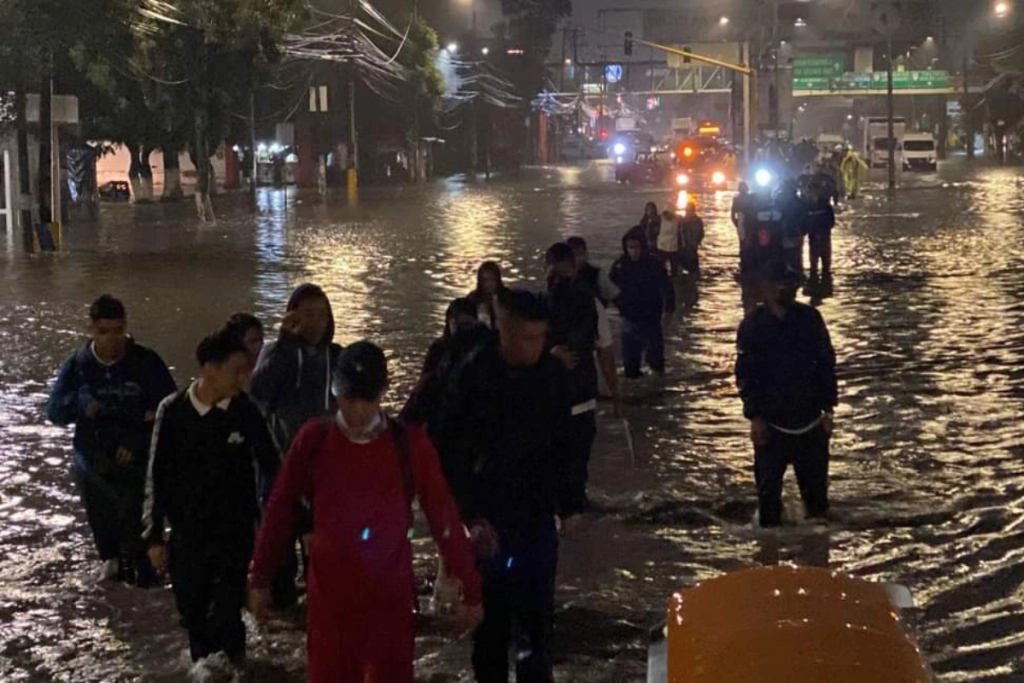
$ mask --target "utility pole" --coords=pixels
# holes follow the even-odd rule
[[[23,247],[27,254],[34,251],[34,234],[31,205],[32,197],[27,127],[26,83],[20,73],[15,90],[16,132],[18,149],[17,160],[18,169],[19,209],[19,221],[21,225],[23,240]]]
[[[887,48],[888,52],[887,67],[888,150],[888,187],[887,196],[889,200],[895,200],[896,196],[896,147],[894,117],[894,67],[892,29],[890,28],[887,33]]]
[[[255,211],[256,203],[257,173],[258,168],[256,131],[255,86],[250,90],[250,110],[249,123],[250,147],[252,159],[251,164],[251,173],[250,192],[253,208]]]
[[[970,101],[969,80],[970,48],[969,37],[965,36],[964,50],[962,72],[962,89],[963,93],[962,112],[962,116],[964,128],[967,161],[975,161],[974,134],[972,126]]]

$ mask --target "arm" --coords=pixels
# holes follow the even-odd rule
[[[473,552],[468,533],[441,470],[436,451],[422,428],[408,427],[407,434],[416,492],[446,567],[462,584],[464,601],[468,605],[476,605],[482,602],[481,579],[476,569]]]
[[[759,356],[751,327],[751,319],[747,318],[740,326],[737,337],[737,358],[735,372],[740,396],[743,402],[744,415],[748,420],[752,420],[763,417],[762,378],[763,373],[762,360]]]
[[[818,355],[816,366],[820,396],[822,401],[822,412],[831,413],[838,404],[838,386],[836,374],[836,357],[827,327],[820,313],[814,311],[818,330],[819,343],[818,348]]]
[[[600,368],[606,384],[615,404],[615,410],[617,415],[621,413],[621,399],[618,384],[618,379],[614,351],[614,341],[606,308],[600,302],[595,300],[598,318],[596,349]]]
[[[294,440],[275,483],[258,536],[249,572],[250,587],[257,590],[269,589],[272,578],[285,559],[296,528],[296,508],[303,497],[312,499],[314,474],[313,467],[316,454],[325,437],[322,430],[329,429],[331,425],[323,421],[312,421],[301,429]]]
[[[251,445],[253,457],[258,468],[263,488],[260,492],[260,505],[265,506],[269,497],[272,483],[275,479],[281,466],[281,457],[270,433],[266,422],[254,404],[247,400],[248,409],[245,421],[245,426],[248,440]]]
[[[288,334],[282,333],[277,342],[268,344],[263,348],[253,373],[250,391],[250,396],[264,415],[269,417],[275,407],[275,400],[289,378],[294,379],[294,368],[297,348]]]
[[[177,386],[166,364],[158,354],[154,353],[149,358],[147,377],[149,386],[146,387],[148,404],[145,412],[153,414],[166,397],[176,393]]]
[[[78,397],[78,384],[75,369],[75,360],[76,354],[72,354],[61,366],[49,398],[47,408],[47,417],[49,421],[57,425],[64,426],[74,423],[78,415],[77,401]]]
[[[142,524],[143,528],[142,536],[147,546],[162,545],[164,538],[164,520],[168,499],[168,488],[172,478],[170,470],[173,454],[168,433],[173,433],[173,429],[169,430],[165,428],[165,419],[168,406],[174,402],[174,396],[169,396],[158,406],[154,423],[145,483]]]
[[[620,289],[611,279],[606,268],[600,268],[598,272],[598,287],[602,298],[608,302],[613,302],[618,299],[621,293]]]

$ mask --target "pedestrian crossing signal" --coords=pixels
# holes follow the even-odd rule
[[[627,31],[625,34],[624,52],[626,56],[631,56],[633,53],[633,33]]]

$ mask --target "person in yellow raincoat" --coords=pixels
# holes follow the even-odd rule
[[[856,199],[860,189],[861,177],[861,171],[869,169],[868,165],[863,161],[855,150],[851,148],[847,152],[841,164],[841,171],[847,195],[849,199]]]

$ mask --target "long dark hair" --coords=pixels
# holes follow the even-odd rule
[[[503,279],[500,267],[498,263],[493,261],[484,261],[479,267],[477,271],[476,288],[475,293],[479,294],[483,294],[482,287],[483,276],[488,273],[492,274],[496,277],[498,284],[498,291],[504,289]]]

